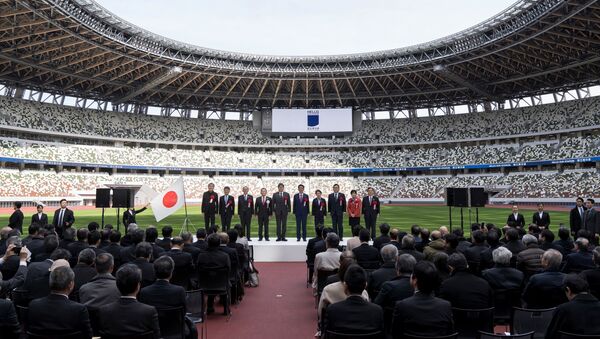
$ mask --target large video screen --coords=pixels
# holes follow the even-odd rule
[[[352,112],[352,108],[339,108],[335,109],[272,109],[272,133],[324,133],[343,132],[345,133],[352,132],[353,121]]]

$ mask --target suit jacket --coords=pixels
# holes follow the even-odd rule
[[[44,297],[50,294],[49,283],[49,269],[54,261],[49,259],[44,261],[31,263],[28,267],[28,270],[23,287],[23,288],[29,292],[29,298],[34,299]]]
[[[373,247],[374,247],[379,250],[381,250],[382,247],[390,243],[391,239],[389,236],[390,235],[381,235],[373,240]]]
[[[8,226],[12,228],[13,229],[19,229],[22,234],[22,229],[24,217],[23,212],[19,209],[18,209],[13,212],[9,218],[9,221]]]
[[[600,268],[593,268],[595,269],[586,270],[581,273],[580,272],[580,276],[588,282],[590,289],[590,291],[597,299],[600,295]]]
[[[576,205],[570,212],[570,218],[569,216],[570,225],[570,229],[573,234],[575,234],[582,228],[583,224],[583,219],[585,215],[586,207],[582,206],[583,211],[583,215],[580,215],[580,214],[578,209]]]
[[[86,242],[80,241],[75,241],[73,242],[67,246],[67,250],[71,253],[71,259],[70,261],[72,265],[70,266],[74,266],[77,262],[79,253],[84,249],[88,248],[89,246]]]
[[[199,249],[200,249],[201,252],[205,252],[207,250],[208,246],[207,242],[205,240],[199,239],[197,241],[193,243],[193,246]]]
[[[169,256],[174,260],[175,266],[171,283],[181,286],[186,289],[190,289],[192,275],[194,271],[194,265],[192,261],[192,255],[181,250],[175,249],[171,249],[170,251],[166,251],[163,255]]]
[[[600,214],[593,208],[586,211],[584,217],[584,222],[582,226],[582,228],[587,230],[593,233],[594,234],[600,234]]]
[[[378,215],[380,212],[380,202],[378,197],[373,195],[372,200],[370,205],[369,202],[369,196],[364,196],[362,202],[362,211],[363,215]]]
[[[230,256],[226,253],[222,251],[217,248],[211,248],[209,247],[206,252],[199,256],[196,265],[197,271],[201,274],[202,271],[207,270],[223,268],[227,267],[228,270],[231,270]]]
[[[21,331],[15,308],[13,302],[9,300],[0,298],[0,326],[5,330],[4,334],[11,338],[18,338]]]
[[[238,255],[236,250],[226,246],[222,245],[218,247],[218,250],[223,252],[229,256],[230,262],[230,280],[234,281],[238,268],[239,270],[239,260]]]
[[[514,227],[524,227],[525,225],[525,220],[524,216],[520,213],[518,213],[517,218],[516,220],[513,213],[510,213],[507,219],[507,225]]]
[[[541,227],[549,227],[550,223],[550,217],[549,213],[544,211],[543,210],[541,218],[538,211],[534,212],[532,220],[534,224],[535,224]]]
[[[357,263],[362,266],[362,263],[367,262],[380,262],[381,258],[378,250],[372,246],[366,243],[362,243],[361,245],[357,247],[352,250],[355,256]],[[373,266],[367,267],[363,266],[363,268],[379,268],[379,263],[377,266]]]
[[[164,237],[166,238],[156,240],[155,243],[166,251],[170,250],[171,248],[171,238],[169,237]]]
[[[391,280],[397,276],[397,272],[395,266],[395,260],[392,262],[386,262],[378,269],[374,271],[369,275],[367,287],[370,296],[372,300],[376,297],[384,283]]]
[[[213,191],[213,192],[206,191],[203,194],[201,209],[202,213],[205,214],[216,214],[219,208],[219,198],[217,193]]]
[[[324,198],[318,199],[319,198],[314,198],[311,205],[311,213],[313,216],[317,216],[324,217],[327,215],[327,204],[325,199]]]
[[[115,271],[120,265],[120,254],[122,247],[117,243],[111,243],[103,249],[109,253],[113,256],[114,260]]]
[[[66,296],[55,294],[51,294],[45,297],[31,301],[28,308],[27,317],[28,331],[38,334],[65,334],[79,331],[82,332],[84,338],[92,338],[92,332],[88,312],[86,306],[70,300]]]
[[[121,295],[116,285],[116,281],[115,277],[108,273],[98,274],[87,283],[82,286],[79,290],[79,296],[80,302],[90,308],[98,309],[104,306],[119,300]]]
[[[493,304],[493,293],[491,288],[487,281],[478,277],[471,273],[466,271],[458,271],[452,273],[450,277],[443,282],[440,288],[440,297],[450,302],[453,307],[468,309],[479,309],[491,307]]]
[[[303,198],[301,202],[299,198],[299,193],[296,193],[293,198],[293,214],[298,215],[308,215],[309,213],[309,200],[310,202],[309,196],[305,193],[303,193]]]
[[[397,276],[391,280],[383,283],[379,293],[376,297],[373,302],[379,305],[384,308],[389,307],[395,307],[396,302],[410,297],[414,295],[414,290],[410,282],[410,273],[405,275]]]
[[[149,286],[142,288],[138,296],[139,302],[155,307],[158,309],[181,307],[186,307],[186,294],[184,288],[180,286],[172,284],[165,280],[160,279]]]
[[[482,277],[489,283],[490,287],[494,290],[507,289],[505,290],[518,289],[522,289],[524,281],[524,276],[523,272],[511,267],[507,266],[495,266],[494,268],[488,269],[482,271]]]
[[[586,251],[577,251],[567,255],[564,263],[563,272],[566,273],[579,273],[585,270],[592,269],[596,267],[593,261],[593,257],[592,252]]]
[[[225,199],[225,195],[224,195],[219,198],[219,204],[218,208],[220,216],[221,215],[232,215],[234,214],[235,206],[235,200],[234,196],[230,195],[228,195],[228,199],[227,201],[223,200]]]
[[[65,211],[63,217],[63,221],[62,225],[59,225],[59,218],[61,209],[60,208],[56,210],[55,211],[53,219],[53,225],[57,228],[64,228],[72,226],[75,221],[74,215],[73,211],[65,207]]]
[[[284,191],[282,196],[279,192],[275,192],[272,197],[273,211],[277,213],[278,212],[280,212],[286,214],[291,211],[291,201],[289,193],[285,192]]]
[[[46,226],[48,223],[48,217],[46,213],[42,213],[41,219],[39,216],[37,212],[33,214],[31,219],[31,223],[37,223],[41,225],[42,226]]]
[[[441,336],[454,333],[454,327],[451,306],[450,302],[437,298],[432,295],[417,292],[413,296],[397,302],[394,308],[392,326],[392,331],[394,338],[401,338],[403,334],[407,334],[425,336]]]
[[[140,268],[142,275],[141,287],[143,288],[152,284],[156,281],[155,273],[153,264],[150,263],[146,260],[142,258],[137,258],[131,262],[133,264]]]
[[[78,292],[79,288],[90,281],[94,277],[97,275],[95,268],[83,263],[79,263],[73,267],[73,271],[75,275],[74,280],[75,285],[74,286],[73,292]]]
[[[125,336],[131,336],[151,331],[154,333],[154,339],[160,339],[160,332],[158,320],[158,314],[156,308],[139,302],[133,298],[128,298],[122,297],[117,301],[100,308],[99,316],[100,332],[102,334]]]
[[[253,214],[254,212],[254,203],[253,196],[249,194],[248,194],[245,199],[243,194],[238,196],[238,215],[240,215],[244,213],[248,213]]]
[[[192,257],[192,263],[194,263],[197,261],[198,255],[199,255],[204,251],[190,243],[185,243],[182,249],[183,251],[184,252],[189,253]]]
[[[340,192],[338,192],[338,197],[337,202],[335,198],[335,193],[330,193],[328,196],[327,207],[328,205],[328,210],[330,214],[334,214],[335,213],[340,214],[346,211],[347,203],[346,204],[346,199],[344,194]]]
[[[534,309],[542,309],[555,307],[567,301],[563,286],[565,274],[555,271],[544,271],[544,272],[536,274],[531,277],[524,290],[522,298],[525,303],[527,308]]]
[[[600,316],[600,302],[592,294],[578,294],[571,301],[558,306],[554,313],[551,321],[546,332],[546,339],[560,339],[559,331],[576,334],[595,335],[600,336],[600,324],[597,320]]]
[[[316,255],[314,248],[315,243],[323,239],[319,238],[314,237],[316,238],[310,238],[307,243],[306,251],[307,261],[308,264],[314,264],[314,260]]]
[[[126,228],[131,223],[136,223],[136,214],[141,213],[146,210],[146,207],[144,207],[138,210],[126,210],[123,214],[122,220],[125,227]]]
[[[9,279],[4,280],[0,280],[0,295],[6,295],[7,293],[15,288],[19,287],[24,284],[25,278],[28,272],[28,267],[23,265],[19,265],[17,270],[13,277]],[[2,319],[0,316],[0,320]]]
[[[272,215],[273,209],[273,203],[271,198],[266,196],[263,204],[263,197],[261,196],[255,200],[255,212],[259,217],[270,216]]]
[[[44,240],[43,237],[37,236],[33,237],[32,237],[30,241],[26,244],[27,248],[31,253],[31,258],[34,258],[45,251],[44,244],[43,245]]]
[[[342,333],[351,333],[356,334],[361,333],[384,332],[383,310],[380,306],[366,301],[360,296],[351,295],[345,300],[330,305],[326,308],[324,321],[325,325],[325,330],[329,330]]]

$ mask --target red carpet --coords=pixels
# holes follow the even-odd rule
[[[232,315],[228,323],[225,316],[219,314],[223,311],[221,307],[216,307],[216,313],[208,316],[207,322],[209,339],[253,338],[269,338],[302,339],[313,338],[316,331],[316,310],[314,306],[314,299],[310,288],[306,288],[306,263],[257,263],[256,266],[259,271],[260,286],[256,288],[245,288],[246,293],[242,302],[232,307]]]

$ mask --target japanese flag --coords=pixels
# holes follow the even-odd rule
[[[184,192],[183,177],[181,177],[175,182],[165,191],[153,198],[150,203],[155,217],[157,222],[158,222],[177,211],[179,209],[184,205]]]

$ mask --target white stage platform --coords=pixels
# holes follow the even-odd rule
[[[254,262],[306,262],[306,247],[309,240],[297,242],[296,239],[290,239],[286,242],[277,242],[272,239],[269,241],[259,241],[255,238],[248,244],[253,246],[254,256]],[[340,246],[346,246],[346,240],[340,242]]]

